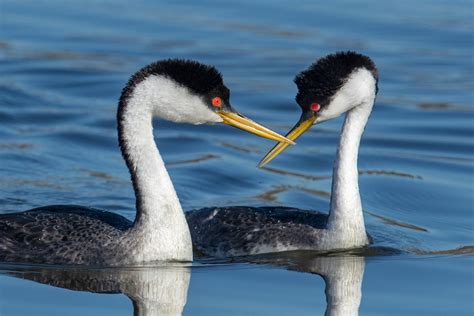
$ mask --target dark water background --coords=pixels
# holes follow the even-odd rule
[[[81,204],[110,210],[134,219],[134,198],[128,172],[117,147],[115,113],[119,93],[130,75],[144,65],[158,59],[173,57],[194,59],[217,66],[232,92],[231,101],[239,111],[284,134],[300,116],[294,100],[296,89],[292,77],[318,58],[339,50],[355,50],[371,56],[379,67],[380,78],[378,99],[361,144],[359,161],[360,185],[367,227],[377,246],[395,247],[404,253],[388,256],[375,255],[365,258],[360,315],[473,315],[474,283],[472,248],[474,244],[473,189],[474,84],[473,79],[474,6],[472,1],[333,1],[330,5],[306,1],[242,1],[238,2],[204,1],[136,1],[0,1],[0,204],[2,212],[18,211],[49,204]],[[314,127],[300,142],[261,171],[254,167],[273,143],[224,126],[192,126],[156,121],[155,137],[185,210],[207,206],[246,205],[283,205],[324,211],[328,209],[332,165],[342,118]],[[327,306],[322,277],[269,264],[210,264],[200,262],[185,270],[191,275],[184,315],[322,315]],[[128,297],[66,290],[0,274],[0,315],[130,315],[133,309]]]

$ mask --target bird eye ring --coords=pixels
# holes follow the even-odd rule
[[[222,105],[222,99],[219,97],[214,97],[212,100],[212,105],[215,107],[221,107]]]
[[[320,110],[321,106],[317,103],[312,103],[310,107],[312,111],[316,112]]]

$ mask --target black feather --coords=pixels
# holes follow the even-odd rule
[[[203,64],[195,61],[174,59],[169,59],[152,63],[142,68],[132,76],[123,90],[122,94],[122,98],[125,98],[129,97],[135,86],[147,78],[151,75],[159,75],[167,77],[173,80],[179,84],[189,89],[194,93],[202,95],[206,94],[218,86],[223,85],[223,79],[221,74],[215,67]]]
[[[340,52],[323,57],[313,64],[307,69],[296,76],[294,80],[298,88],[298,93],[296,97],[297,103],[306,111],[310,104],[316,102],[320,104],[322,108],[328,105],[331,101],[331,99],[348,78],[351,73],[360,68],[364,68],[371,72],[376,81],[376,93],[378,90],[378,71],[373,61],[369,57],[353,52],[350,51],[346,52]]]
[[[173,80],[180,85],[201,96],[210,104],[212,96],[221,95],[225,105],[230,104],[229,101],[230,94],[228,88],[224,86],[222,75],[215,67],[203,64],[196,61],[175,59],[168,59],[154,62],[144,67],[131,76],[127,84],[122,91],[118,107],[117,115],[119,142],[123,157],[129,169],[133,168],[130,158],[124,149],[124,137],[122,127],[120,123],[123,119],[123,115],[127,104],[136,86],[150,76],[155,75],[163,76]],[[141,203],[141,198],[140,189],[136,182],[135,176],[132,174],[131,178],[136,195],[136,206],[138,210]]]

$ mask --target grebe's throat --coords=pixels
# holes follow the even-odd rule
[[[366,84],[364,77],[368,80],[374,80],[374,78],[366,72],[366,76],[358,75],[358,80],[354,80],[350,83],[357,86],[348,86],[346,91],[341,90],[341,94],[334,99],[336,103],[338,97],[345,102],[352,99],[353,103],[358,104],[348,111],[345,118],[340,137],[339,144],[334,164],[330,211],[328,222],[328,231],[338,232],[336,237],[342,244],[346,248],[353,246],[360,246],[368,243],[367,235],[365,229],[358,180],[358,171],[357,164],[360,141],[367,122],[371,113],[375,98],[375,89],[367,90],[367,93],[359,93],[365,87],[375,87],[375,85]],[[358,96],[364,96],[358,99],[346,92],[348,91],[358,91]]]
[[[358,170],[357,166],[359,146],[362,134],[371,110],[371,106],[367,105],[354,108],[348,112],[343,125],[336,157],[334,164],[332,188],[328,229],[340,230],[343,231],[347,229],[347,225],[352,226],[358,230],[364,230],[365,233],[361,201],[358,182]]]
[[[163,92],[170,93],[165,89],[161,91],[159,86],[152,90],[145,84],[148,78],[142,83],[138,84],[128,98],[121,98],[118,113],[119,142],[122,153],[131,174],[136,198],[136,216],[133,228],[130,231],[143,247],[150,248],[145,252],[152,253],[160,249],[160,256],[164,261],[168,255],[172,257],[168,259],[192,260],[192,251],[190,234],[178,197],[154,140],[153,133],[152,119],[154,114],[163,102]],[[179,95],[174,99],[179,101]]]

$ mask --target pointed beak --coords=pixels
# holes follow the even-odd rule
[[[305,112],[302,114],[300,119],[294,127],[290,131],[285,137],[293,141],[294,141],[312,126],[318,117],[312,112]],[[288,147],[287,143],[280,142],[272,148],[259,163],[257,167],[261,168],[271,161]]]
[[[228,112],[220,111],[216,113],[223,118],[224,123],[248,132],[256,135],[261,137],[277,141],[282,143],[287,146],[290,144],[295,144],[293,141],[265,127],[257,123],[237,112]]]

